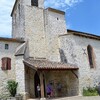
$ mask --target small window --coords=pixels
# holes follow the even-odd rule
[[[1,69],[4,70],[11,70],[11,58],[5,57],[3,58],[2,59],[2,65]]]
[[[38,0],[31,0],[31,5],[34,6],[38,7]]]
[[[87,48],[88,56],[90,67],[90,68],[94,68],[95,66],[95,62],[93,49],[91,45],[88,45]]]
[[[7,44],[5,44],[5,49],[8,50],[9,49],[9,45]]]

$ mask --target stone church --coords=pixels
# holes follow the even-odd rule
[[[0,94],[3,95],[8,93],[7,88],[6,90],[7,81],[12,79],[18,82],[18,87],[17,92],[18,94],[22,94],[25,98],[36,98],[38,97],[37,86],[39,84],[41,88],[41,98],[47,98],[46,87],[48,83],[52,83],[54,97],[62,97],[71,96],[82,95],[82,92],[83,88],[88,87],[93,87],[97,85],[100,81],[100,36],[78,31],[66,29],[65,14],[65,12],[61,11],[51,8],[44,9],[44,0],[16,0],[12,10],[11,16],[12,18],[12,38],[0,38],[0,60],[1,58],[0,65],[1,65],[0,72]],[[60,85],[60,89],[58,88]]]

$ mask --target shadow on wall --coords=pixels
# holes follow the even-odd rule
[[[68,62],[64,52],[62,49],[59,49],[60,56],[61,62],[66,63]]]

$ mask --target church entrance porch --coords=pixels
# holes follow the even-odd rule
[[[39,83],[40,87],[41,90],[40,93],[41,98],[46,98],[47,96],[47,89],[46,89],[48,84],[51,83],[52,83],[52,91],[53,89],[51,97],[53,98],[60,97],[73,96],[78,95],[78,89],[79,91],[78,86],[79,86],[78,75],[78,68],[70,67],[70,68],[65,66],[60,64],[60,62],[57,66],[57,63],[53,62],[55,63],[48,62],[43,60],[43,61],[38,60],[34,60],[34,62],[32,59],[32,63],[28,62],[24,62],[25,66],[25,87],[26,91],[29,95],[30,98],[39,98],[38,92],[37,90],[37,86]],[[34,65],[31,64],[35,63],[34,64]],[[34,67],[37,66],[39,67]],[[45,67],[46,66],[48,67]]]

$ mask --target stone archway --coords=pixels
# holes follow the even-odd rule
[[[38,97],[38,93],[37,89],[38,83],[40,86],[40,79],[38,73],[36,72],[34,76],[34,87],[35,91],[34,89],[35,93],[35,97],[37,98]]]

